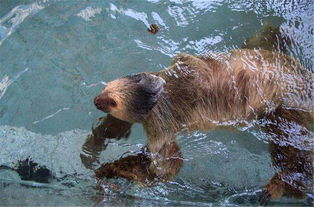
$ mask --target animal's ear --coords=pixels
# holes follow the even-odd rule
[[[131,101],[130,102],[132,107],[132,111],[137,115],[136,120],[140,122],[141,121],[146,117],[151,109],[155,106],[159,98],[161,93],[162,93],[165,82],[166,81],[162,78],[155,75],[146,73],[142,73],[141,75],[140,73],[140,79],[137,83],[137,87],[135,91],[134,90],[134,95]]]
[[[140,82],[139,80],[139,84],[143,86],[144,89],[145,87],[146,92],[157,95],[161,94],[160,93],[163,89],[164,84],[166,83],[164,79],[155,75],[151,74],[143,73]]]

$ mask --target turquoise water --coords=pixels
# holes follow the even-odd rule
[[[295,40],[288,53],[300,59],[307,68],[313,71],[313,18],[314,4],[309,1],[260,1],[256,3],[246,0],[235,1],[211,0],[172,0],[168,1],[156,0],[69,1],[0,0],[0,165],[12,167],[19,161],[29,157],[37,163],[50,169],[54,178],[47,184],[21,180],[17,173],[8,169],[0,169],[0,205],[153,205],[233,205],[258,204],[257,200],[263,187],[274,173],[263,135],[254,130],[234,133],[219,131],[202,134],[197,132],[188,136],[179,135],[178,141],[185,159],[184,166],[175,180],[152,188],[142,188],[122,180],[117,180],[123,189],[117,192],[107,188],[103,194],[95,190],[96,182],[92,171],[85,168],[80,159],[81,148],[95,121],[104,114],[96,109],[93,104],[93,98],[101,89],[106,82],[128,74],[146,71],[158,71],[168,66],[173,56],[180,52],[195,54],[204,54],[217,51],[227,52],[242,45],[244,40],[260,30],[265,21],[281,26],[281,31]],[[131,137],[127,140],[112,141],[100,156],[100,163],[116,160],[125,152],[138,150],[146,144],[146,138],[142,126],[138,125],[132,129]],[[284,198],[269,204],[278,205],[306,205],[309,201]],[[151,23],[157,23],[161,29],[154,36],[146,31]]]

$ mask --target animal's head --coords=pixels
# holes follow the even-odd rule
[[[133,123],[134,122],[140,122],[144,121],[147,116],[152,109],[156,104],[160,95],[163,90],[163,86],[165,83],[164,79],[154,75],[145,73],[139,73],[141,74],[132,75],[117,79],[108,83],[99,95],[95,97],[94,102],[95,106],[100,110],[109,113],[118,119]]]

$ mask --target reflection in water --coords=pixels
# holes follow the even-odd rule
[[[88,136],[82,148],[84,154],[80,155],[82,162],[87,169],[93,169],[93,164],[98,161],[100,153],[105,150],[108,144],[109,139],[113,139],[127,138],[131,133],[130,129],[133,124],[117,119],[110,115],[105,116],[107,117],[100,118],[98,123],[96,123],[96,127],[93,127],[92,134]]]
[[[148,152],[144,151],[137,154],[121,158],[113,162],[104,164],[95,171],[97,179],[112,178],[125,178],[145,186],[150,186],[173,179],[179,172],[184,162],[179,148],[175,140],[175,133],[182,130],[190,132],[196,130],[206,130],[214,128],[217,121],[220,127],[226,122],[230,126],[239,124],[238,120],[246,120],[259,123],[260,128],[267,134],[272,159],[277,171],[265,187],[260,200],[261,204],[266,204],[270,199],[274,200],[284,196],[291,196],[302,199],[312,187],[313,181],[313,137],[310,129],[313,122],[311,102],[313,90],[311,86],[313,81],[312,74],[302,67],[300,63],[289,57],[275,52],[286,53],[291,43],[290,39],[281,34],[279,28],[265,24],[263,31],[245,42],[242,50],[236,50],[229,54],[221,54],[217,58],[209,56],[195,56],[180,54],[176,56],[172,66],[165,70],[157,73],[128,76],[108,83],[102,93],[95,98],[95,104],[98,109],[112,114],[128,122],[118,120],[109,115],[96,129],[96,138],[89,137],[83,148],[92,154],[92,161],[96,160],[101,150],[106,148],[103,142],[106,138],[118,138],[130,132],[131,122],[142,122],[148,136]],[[114,133],[108,134],[108,130]],[[86,163],[85,157],[82,161]]]

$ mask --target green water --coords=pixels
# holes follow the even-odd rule
[[[249,1],[197,0],[193,1],[183,0],[121,0],[95,1],[11,0],[0,0],[0,165],[12,167],[19,161],[28,157],[51,170],[54,176],[50,183],[42,184],[31,181],[24,181],[12,170],[0,170],[0,205],[140,205],[224,205],[258,205],[258,197],[263,187],[274,173],[268,151],[262,135],[249,131],[233,133],[221,131],[216,131],[205,134],[195,133],[188,136],[179,135],[178,141],[185,159],[184,166],[174,181],[151,188],[142,188],[123,180],[119,180],[123,190],[117,193],[107,188],[103,194],[94,189],[96,182],[92,171],[85,168],[80,159],[81,148],[94,122],[104,114],[96,109],[93,104],[93,99],[106,82],[128,74],[146,71],[158,71],[168,66],[173,56],[180,52],[195,54],[204,54],[214,52],[225,52],[241,47],[245,39],[261,29],[265,21],[281,26],[281,31],[295,40],[288,53],[300,59],[307,68],[313,71],[313,18],[314,4],[307,0],[293,1]],[[146,144],[145,134],[140,124],[132,128],[131,137],[127,140],[113,141],[100,156],[100,163],[116,160],[126,151],[137,151]],[[269,205],[310,205],[308,201],[283,198]],[[147,32],[147,27],[152,23],[157,23],[161,29],[155,36]]]

